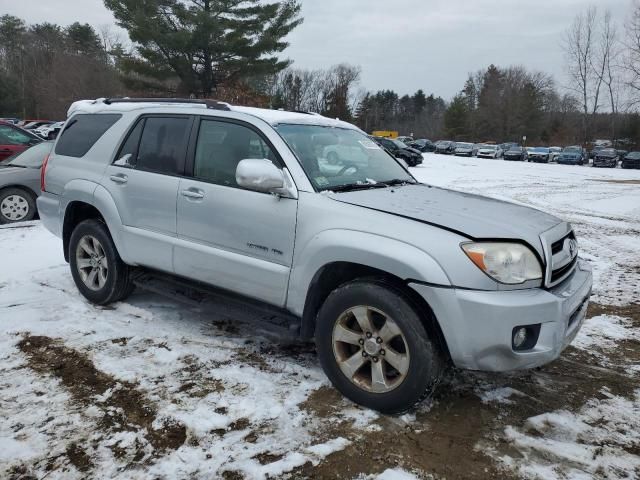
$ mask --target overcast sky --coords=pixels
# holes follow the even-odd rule
[[[560,45],[563,33],[577,13],[594,3],[601,10],[610,9],[616,22],[622,23],[630,10],[630,0],[302,0],[304,23],[290,35],[291,46],[285,53],[298,67],[321,68],[345,61],[362,67],[362,86],[369,90],[392,89],[402,94],[420,89],[449,99],[461,89],[468,73],[485,67],[492,63],[503,66],[517,64],[553,74],[561,86],[564,80],[563,53]],[[0,14],[8,13],[21,17],[31,24],[46,21],[67,25],[76,21],[91,23],[94,27],[114,23],[114,19],[101,0],[0,0]]]

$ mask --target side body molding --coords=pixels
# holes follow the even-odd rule
[[[334,229],[321,232],[313,236],[309,242],[296,251],[288,289],[287,309],[297,315],[302,315],[308,290],[317,272],[325,265],[336,262],[356,263],[381,270],[405,280],[411,279],[441,285],[451,286],[449,278],[436,260],[415,246],[391,238],[359,231],[343,229]]]

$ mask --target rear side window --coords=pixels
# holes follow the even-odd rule
[[[165,174],[176,175],[182,173],[192,121],[190,117],[147,117],[144,121],[144,125],[137,152],[137,157],[134,163],[136,168]],[[123,148],[131,148],[124,144]],[[134,131],[130,137],[135,137]]]
[[[24,133],[20,130],[6,125],[0,125],[0,144],[9,145],[26,145],[30,142],[33,141],[34,137],[30,137],[28,134]]]
[[[101,138],[103,134],[121,118],[121,114],[77,114],[67,124],[60,136],[56,145],[55,154],[74,157],[83,157],[96,142]]]

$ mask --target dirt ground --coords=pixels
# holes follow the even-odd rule
[[[494,459],[504,453],[517,459],[520,454],[502,439],[506,425],[522,425],[528,418],[556,409],[577,409],[587,401],[600,396],[604,386],[612,395],[629,396],[640,387],[640,378],[625,373],[627,364],[640,362],[640,343],[634,340],[620,343],[617,349],[589,354],[571,347],[557,361],[537,370],[508,374],[484,374],[450,370],[433,399],[408,415],[416,417],[409,422],[398,416],[380,416],[365,432],[360,428],[355,428],[348,418],[338,421],[344,400],[334,388],[325,385],[314,392],[300,406],[315,417],[328,419],[315,434],[317,442],[340,436],[352,441],[347,447],[329,455],[317,465],[308,462],[285,475],[290,478],[352,478],[368,474],[376,474],[388,468],[397,467],[433,478],[480,479],[494,478],[498,479],[517,478],[514,472],[499,465]],[[57,377],[76,403],[87,406],[93,403],[105,411],[100,426],[105,435],[128,429],[141,429],[154,449],[154,455],[145,457],[145,463],[152,464],[155,458],[188,442],[184,425],[166,423],[157,429],[155,407],[134,384],[120,381],[97,369],[87,356],[50,337],[26,335],[17,345],[27,357],[29,368],[39,374]],[[640,304],[618,307],[590,304],[588,316],[615,315],[631,319],[635,327],[640,327]],[[504,385],[519,392],[517,402],[483,402],[476,388],[487,383],[499,387]],[[86,445],[71,443],[63,454],[75,468],[90,475],[94,467]],[[124,449],[115,444],[112,448],[115,457],[136,466],[145,455],[143,443]],[[207,387],[197,381],[184,383],[181,390],[197,396],[208,393]],[[7,472],[10,479],[38,478],[29,474],[26,466],[17,466]],[[245,418],[216,433],[222,436],[230,430],[244,430],[250,422]],[[261,454],[256,457],[262,465],[282,459],[282,455]],[[227,470],[222,473],[225,479],[245,478],[240,472]],[[61,466],[58,458],[50,458],[47,469],[51,473]],[[95,398],[113,390],[117,393],[103,402],[95,402]],[[310,350],[308,345],[286,347],[292,352]],[[640,455],[640,445],[634,446],[628,453]],[[127,337],[111,341],[118,344],[127,344]],[[251,431],[243,440],[249,442],[256,433]],[[209,385],[210,390],[223,386]]]

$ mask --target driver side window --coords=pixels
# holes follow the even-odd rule
[[[238,187],[236,180],[236,170],[240,161],[246,159],[268,159],[278,165],[278,161],[272,150],[259,134],[247,127],[239,124],[213,120],[203,119],[200,124],[195,154],[193,176],[198,179],[225,186]]]
[[[0,144],[13,145],[24,145],[28,144],[32,140],[29,136],[24,134],[18,130],[8,126],[0,126]]]

